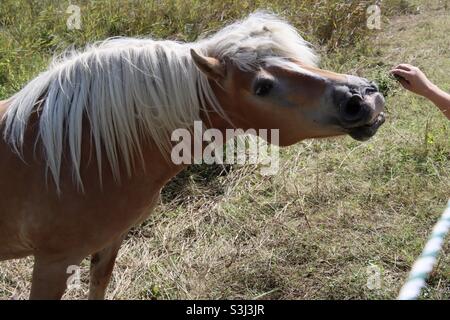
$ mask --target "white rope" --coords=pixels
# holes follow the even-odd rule
[[[414,300],[418,298],[421,292],[421,289],[425,286],[429,273],[432,271],[442,247],[445,238],[450,228],[450,199],[446,209],[439,220],[434,227],[433,231],[420,256],[413,265],[407,281],[402,288],[397,299],[400,300]]]

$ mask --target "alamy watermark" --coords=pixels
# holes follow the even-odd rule
[[[367,267],[366,272],[367,276],[367,280],[366,284],[368,289],[371,290],[376,290],[381,289],[381,280],[382,273],[380,267],[372,264]]]
[[[66,273],[70,275],[69,276],[66,281],[67,289],[68,290],[73,290],[71,289],[79,290],[81,287],[81,271],[79,266],[75,265],[69,265],[66,270]]]
[[[82,25],[81,24],[81,9],[80,7],[76,5],[70,4],[65,12],[70,15],[66,21],[67,28],[70,30],[80,30]]]
[[[379,5],[372,5],[367,8],[367,20],[366,24],[368,29],[373,30],[380,30],[381,28],[381,9]]]
[[[255,164],[263,165],[260,170],[262,175],[273,175],[277,173],[279,168],[279,129],[249,129],[245,131],[242,129],[225,129],[225,136],[223,132],[217,129],[210,129],[204,130],[202,121],[194,121],[194,131],[183,128],[177,129],[172,132],[171,141],[176,143],[172,149],[171,154],[171,160],[175,165],[188,164]],[[270,147],[267,141],[270,141]]]
[[[78,5],[71,4],[66,8],[66,13],[71,15],[67,18],[66,25],[69,30],[79,30],[82,28],[81,17],[81,9]],[[367,12],[367,18],[366,25],[368,29],[373,30],[381,30],[381,9],[379,5],[375,4],[367,7],[366,14]],[[186,24],[185,28],[185,32],[189,33],[192,31],[193,25],[191,24]]]

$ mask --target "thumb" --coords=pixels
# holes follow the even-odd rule
[[[410,90],[411,90],[411,85],[407,80],[403,79],[398,79],[399,82],[405,89]]]

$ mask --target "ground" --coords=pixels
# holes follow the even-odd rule
[[[164,189],[161,204],[149,220],[132,231],[121,248],[107,297],[111,299],[222,299],[395,299],[414,261],[420,253],[435,222],[443,211],[450,194],[450,123],[426,100],[405,92],[387,74],[390,68],[401,61],[418,65],[443,89],[450,90],[450,12],[447,2],[422,2],[415,6],[408,6],[405,14],[383,19],[381,30],[373,31],[371,47],[354,49],[350,60],[348,51],[337,51],[324,56],[323,66],[341,72],[358,74],[378,81],[387,98],[388,119],[375,138],[364,144],[347,138],[306,141],[281,151],[281,169],[276,176],[263,177],[256,166],[228,167],[224,170],[219,167],[197,166],[182,174]],[[26,298],[30,285],[32,262],[30,258],[0,263],[0,299]],[[450,243],[448,240],[421,298],[450,299]],[[69,290],[64,298],[84,298],[87,292],[88,260],[82,263],[81,288]]]

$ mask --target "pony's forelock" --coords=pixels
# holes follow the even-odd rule
[[[237,66],[244,70],[253,69],[259,67],[267,59],[279,59],[281,63],[290,59],[295,59],[300,61],[307,65],[315,66],[318,62],[318,58],[310,44],[303,39],[295,28],[275,15],[264,11],[257,11],[245,19],[234,23],[224,28],[211,37],[203,40],[199,41],[199,46],[206,49],[206,54],[213,56],[219,59],[226,59],[230,60]]]

